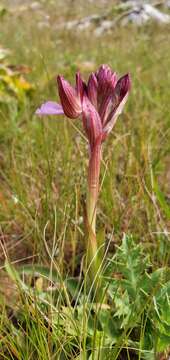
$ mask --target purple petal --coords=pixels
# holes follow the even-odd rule
[[[118,80],[112,98],[110,98],[110,102],[109,102],[107,107],[103,130],[104,132],[108,134],[112,129],[115,124],[118,117],[121,113],[124,107],[128,97],[131,86],[130,74],[126,74]]]
[[[115,95],[120,98],[119,99],[121,102],[122,100],[129,90],[130,90],[131,86],[131,82],[130,75],[128,74],[126,74],[120,78],[117,83],[115,89]]]
[[[84,91],[85,87],[85,83],[83,81],[79,72],[77,72],[76,75],[76,91],[80,101],[82,102]]]
[[[63,109],[64,112],[66,116],[72,119],[76,118],[82,113],[82,109],[81,102],[79,95],[77,93],[76,89],[71,86],[62,76],[58,76],[57,79],[58,85],[58,89],[61,102]]]
[[[96,73],[96,76],[100,86],[104,89],[112,90],[114,89],[118,79],[117,78],[117,74],[111,70],[111,69],[108,65],[102,64],[99,69]]]
[[[127,92],[123,99],[119,104],[110,114],[107,122],[103,129],[104,134],[106,134],[110,133],[110,132],[114,126],[119,115],[121,114],[127,100],[129,93],[130,92]]]
[[[88,97],[95,108],[97,109],[97,97],[98,83],[97,79],[94,73],[91,73],[91,74],[88,81],[87,88]]]
[[[36,110],[35,114],[38,115],[57,115],[64,114],[64,113],[63,109],[61,105],[55,102],[51,101],[47,101],[47,102],[42,104],[41,107]]]
[[[113,73],[111,69],[108,65],[101,65],[99,69],[96,74],[96,75],[98,82],[98,99],[97,97],[98,103],[98,111],[100,115],[103,124],[105,120],[105,113],[107,110],[108,105],[110,101],[110,99],[113,95],[117,81],[117,75],[114,71]]]
[[[83,111],[82,115],[83,123],[86,134],[90,144],[91,152],[97,139],[102,133],[102,126],[100,117],[98,113],[86,95],[84,95],[83,100]]]

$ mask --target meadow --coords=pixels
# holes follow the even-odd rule
[[[96,360],[141,360],[168,360],[170,355],[170,192],[170,36],[169,25],[162,26],[152,23],[139,28],[134,26],[116,27],[112,33],[95,36],[88,29],[81,32],[69,31],[57,27],[58,23],[97,12],[102,15],[105,5],[89,2],[67,2],[58,1],[41,2],[40,9],[4,0],[0,9],[0,246],[0,359],[37,360],[57,359]],[[88,145],[80,120],[69,120],[63,116],[59,118],[44,117],[40,118],[35,115],[36,108],[47,99],[59,101],[55,77],[61,73],[73,84],[77,68],[86,80],[89,73],[96,70],[100,64],[107,64],[120,75],[130,72],[132,81],[132,86],[126,106],[109,137],[103,146],[100,193],[97,210],[97,234],[105,244],[102,267],[97,275],[102,279],[104,295],[100,302],[95,301],[84,270],[86,233],[83,219],[86,195],[88,154]]]

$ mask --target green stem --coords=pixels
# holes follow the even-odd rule
[[[88,178],[87,201],[86,205],[87,215],[87,230],[88,234],[87,255],[87,262],[90,267],[89,274],[90,272],[91,281],[93,280],[98,270],[99,266],[99,260],[97,252],[98,251],[98,247],[96,235],[96,217],[97,203],[99,191],[99,178],[100,174],[101,152],[101,141],[97,141],[93,148],[90,156],[88,172]]]

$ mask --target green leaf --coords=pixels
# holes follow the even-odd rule
[[[6,16],[7,11],[8,12],[6,8],[2,6],[0,6],[0,18],[2,18],[5,14]]]
[[[20,278],[19,274],[14,267],[10,264],[8,260],[6,260],[5,263],[5,268],[7,272],[7,273],[12,280],[13,281],[19,285],[23,290],[27,290],[28,288]]]
[[[160,190],[159,186],[155,179],[154,180],[154,191],[156,195],[161,208],[166,216],[168,220],[169,218],[170,220],[170,207],[167,202],[165,198],[165,197],[164,193]]]
[[[160,352],[165,351],[169,349],[170,349],[170,336],[168,336],[164,334],[159,334],[159,337],[157,345],[157,351]]]
[[[15,269],[9,262],[7,259],[5,262],[5,268],[10,278],[15,282],[20,282],[20,278],[18,273]]]
[[[22,265],[16,268],[19,274],[24,274],[32,276],[40,276],[44,277],[48,280],[56,282],[60,281],[59,280],[59,276],[58,272],[54,269],[51,270],[50,267],[45,266],[36,264],[32,265],[33,264],[25,264],[27,265]]]
[[[80,283],[79,285],[79,279],[73,278],[69,278],[65,280],[65,284],[67,289],[70,293],[72,297],[73,298],[74,298],[78,295],[79,287]]]
[[[97,238],[98,248],[100,247],[102,250],[101,251],[103,255],[104,251],[105,237],[105,229],[103,228],[99,230],[96,236]]]

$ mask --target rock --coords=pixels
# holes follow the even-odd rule
[[[105,20],[104,20],[101,25],[102,26],[97,27],[94,32],[96,36],[99,36],[103,33],[110,30],[114,27],[115,23],[115,21]]]
[[[56,27],[61,29],[64,28],[70,30],[72,29],[77,30],[81,30],[79,31],[86,29],[90,27],[91,25],[100,23],[103,19],[104,18],[96,14],[93,14],[93,15],[85,17],[85,18],[78,20],[69,21],[69,22],[61,24],[58,26]]]
[[[140,26],[147,22],[149,19],[149,15],[147,14],[142,10],[138,11],[140,10],[137,9],[131,12],[126,16],[122,18],[121,23],[121,25],[125,26],[126,25],[129,23],[132,23],[136,25]]]
[[[156,8],[156,5],[155,6],[148,3],[148,0],[127,0],[129,1],[124,1],[117,5],[115,5],[116,14],[114,18],[112,12],[107,12],[102,16],[95,14],[84,18],[79,20],[74,20],[63,24],[57,25],[56,29],[60,29],[64,28],[68,30],[82,31],[89,28],[93,30],[95,35],[98,36],[113,29],[115,25],[120,26],[124,26],[128,24],[128,23],[132,23],[138,26],[141,26],[151,20],[153,20],[161,24],[166,24],[170,23],[170,15],[167,14]],[[163,5],[170,6],[170,0],[167,0]],[[161,5],[158,1],[157,5]]]
[[[151,18],[155,19],[156,20],[161,23],[169,23],[170,21],[170,15],[164,13],[157,9],[153,6],[149,4],[144,4],[143,7],[144,12]]]
[[[123,17],[121,21],[121,25],[126,25],[130,22],[140,26],[152,19],[158,22],[159,23],[163,23],[165,24],[170,23],[170,15],[164,13],[157,9],[153,6],[149,4],[138,5],[134,5],[137,3],[135,0],[133,8]]]
[[[41,9],[42,7],[41,3],[37,1],[33,2],[28,6],[31,8],[31,9],[36,11],[37,10]]]
[[[169,9],[170,9],[170,0],[168,0],[165,2],[165,6]],[[169,358],[169,360],[170,360],[170,359]]]

